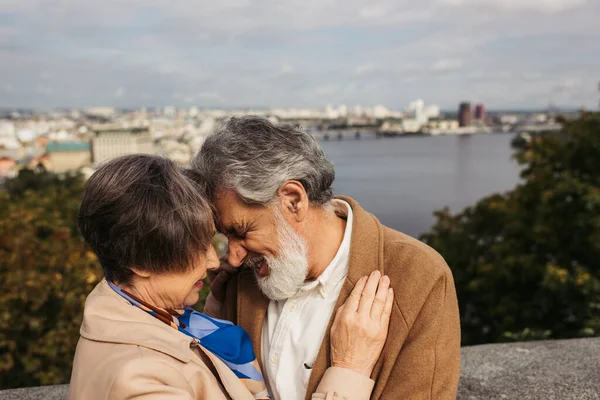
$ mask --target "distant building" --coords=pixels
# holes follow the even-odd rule
[[[375,105],[373,109],[373,117],[379,119],[387,118],[388,117],[390,113],[388,108],[382,105]]]
[[[176,107],[172,106],[165,106],[163,110],[163,116],[167,117],[168,118],[174,118],[176,115],[177,111]]]
[[[10,157],[6,157],[2,156],[4,157],[0,157],[0,181],[6,178],[11,178],[16,176],[16,160]]]
[[[477,104],[475,107],[475,119],[481,121],[485,121],[486,117],[486,112],[485,105],[481,104]]]
[[[501,123],[505,125],[516,125],[519,121],[519,116],[517,115],[509,114],[505,114],[500,117],[500,119]]]
[[[78,169],[91,164],[91,159],[90,144],[87,142],[76,142],[52,142],[48,143],[46,150],[48,158],[48,168],[54,172],[60,173]]]
[[[470,126],[472,122],[472,117],[471,104],[468,102],[462,102],[464,103],[460,103],[458,114],[459,127],[463,127]]]
[[[84,110],[84,112],[87,116],[92,117],[101,117],[106,118],[114,116],[116,114],[116,110],[112,107],[92,107]]]
[[[96,165],[104,161],[118,156],[136,153],[155,154],[155,150],[152,136],[148,128],[142,128],[126,129],[113,128],[106,130],[96,130],[92,139],[92,160]]]
[[[25,167],[32,170],[36,170],[40,169],[51,170],[52,168],[50,162],[50,158],[48,154],[41,154],[43,155],[33,156],[27,159],[23,160]]]

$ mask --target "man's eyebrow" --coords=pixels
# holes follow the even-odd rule
[[[226,226],[223,226],[223,232],[221,232],[225,234],[236,235],[240,235],[244,232],[244,228],[242,224],[237,222],[234,222]]]

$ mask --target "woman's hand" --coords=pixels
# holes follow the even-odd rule
[[[394,296],[387,276],[381,277],[380,271],[374,271],[370,276],[361,278],[357,283],[348,299],[337,311],[331,331],[331,357],[332,365],[353,370],[369,377],[380,355],[386,340]]]
[[[221,303],[225,301],[227,283],[232,276],[237,273],[239,269],[233,267],[228,264],[226,260],[226,256],[220,258],[220,267],[215,270],[209,270],[207,274],[210,281],[210,289],[215,300]]]

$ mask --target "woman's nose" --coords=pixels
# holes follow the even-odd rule
[[[211,244],[207,252],[207,269],[211,270],[215,270],[219,268],[220,266],[220,261],[218,257],[217,253],[213,245]]]

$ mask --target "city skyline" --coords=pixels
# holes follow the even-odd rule
[[[0,108],[45,108],[107,105],[123,108],[172,105],[184,108],[196,106],[228,109],[242,107],[323,107],[328,104],[384,104],[392,109],[400,109],[416,97],[441,106],[443,110],[452,110],[463,100],[486,104],[486,109],[544,109],[551,103],[559,106],[596,108],[600,53],[596,52],[600,37],[600,3],[594,0],[507,0],[494,2],[478,0],[381,1],[367,5],[359,1],[311,2],[286,1],[274,2],[227,1],[202,7],[189,1],[167,3],[151,0],[73,2],[66,0],[44,1],[3,0],[0,7]]]

